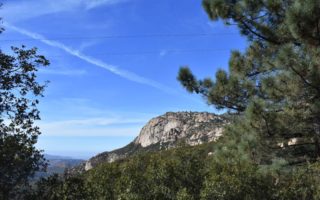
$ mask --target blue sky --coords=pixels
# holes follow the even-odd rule
[[[46,56],[52,64],[47,68],[39,71],[39,81],[49,80],[50,83],[39,106],[42,119],[38,124],[42,131],[38,144],[39,148],[50,154],[87,158],[100,152],[114,149],[125,145],[135,138],[144,124],[153,117],[163,114],[168,111],[204,111],[215,112],[214,107],[208,106],[199,96],[189,94],[181,87],[176,78],[179,67],[188,65],[199,78],[213,76],[218,68],[227,68],[231,49],[245,49],[246,42],[239,34],[236,27],[226,27],[220,22],[210,22],[201,5],[201,1],[171,0],[53,0],[4,0],[0,15],[3,19],[6,31],[0,36],[0,48],[9,53],[10,46],[18,46],[37,47],[40,53]]]

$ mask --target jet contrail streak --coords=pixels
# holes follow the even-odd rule
[[[150,86],[171,94],[176,94],[177,92],[171,88],[164,85],[153,80],[151,80],[141,76],[129,71],[121,69],[116,66],[108,64],[102,61],[84,54],[79,51],[75,49],[73,49],[60,42],[46,39],[45,37],[41,35],[15,26],[5,22],[4,26],[21,34],[40,41],[50,46],[58,48],[64,51],[69,54],[79,58],[80,59],[96,66],[107,70],[111,72],[112,73],[131,81]]]

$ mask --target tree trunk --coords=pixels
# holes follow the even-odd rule
[[[320,141],[318,136],[316,136],[314,140],[315,150],[315,156],[316,158],[320,158]]]
[[[317,116],[315,120],[314,127],[315,135],[314,139],[315,149],[315,156],[316,158],[320,158],[320,138],[319,140],[320,136],[320,120],[318,116]]]
[[[3,187],[0,198],[4,200],[9,200],[9,190],[8,190],[4,188]]]

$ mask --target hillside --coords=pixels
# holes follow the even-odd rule
[[[223,126],[227,124],[228,122],[225,117],[206,112],[168,112],[163,115],[151,119],[141,130],[139,135],[130,143],[124,147],[113,151],[101,153],[78,166],[69,170],[69,173],[80,173],[91,169],[104,162],[111,162],[131,156],[141,152],[150,152],[174,148],[179,145],[188,145],[193,146],[209,142],[214,141],[222,134]]]
[[[35,178],[36,179],[40,178],[41,177],[47,177],[54,174],[62,174],[64,173],[66,169],[75,167],[84,162],[84,160],[71,158],[71,157],[58,156],[54,155],[44,154],[45,158],[48,162],[47,172],[37,172]]]

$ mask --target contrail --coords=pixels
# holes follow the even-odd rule
[[[84,54],[79,51],[75,49],[73,49],[67,46],[62,43],[55,41],[46,39],[45,37],[41,35],[15,26],[6,22],[4,22],[4,26],[21,34],[40,41],[50,46],[58,48],[64,51],[69,54],[79,58],[80,59],[96,66],[107,70],[111,72],[112,73],[131,81],[150,86],[157,89],[161,90],[167,93],[173,94],[177,94],[177,92],[173,89],[153,80],[146,78],[129,71],[121,69],[119,67],[112,65],[106,63],[102,61]]]

